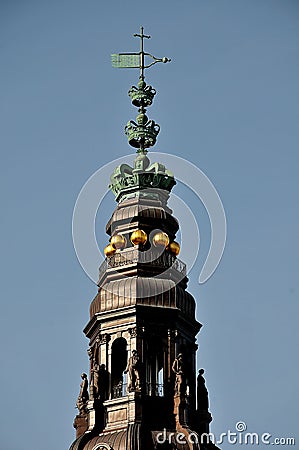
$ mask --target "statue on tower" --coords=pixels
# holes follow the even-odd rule
[[[90,390],[90,397],[93,397],[93,399],[97,399],[98,398],[99,388],[99,364],[96,362],[94,362],[91,368]]]
[[[204,369],[200,369],[198,373],[197,382],[197,407],[198,411],[208,411],[209,407],[208,391],[205,384],[205,380],[203,376],[204,372]]]
[[[98,395],[98,382],[99,378],[98,374],[99,370],[98,358],[99,346],[99,341],[97,337],[95,344],[87,350],[89,356],[90,362],[90,400],[92,400],[97,399]]]
[[[87,412],[86,411],[86,406],[89,399],[88,388],[88,382],[87,375],[86,373],[82,373],[81,377],[82,381],[80,385],[80,390],[78,398],[76,404],[77,409],[78,408],[80,416]]]
[[[124,373],[128,373],[129,379],[128,388],[129,392],[134,391],[140,391],[140,360],[136,350],[132,350],[132,356],[129,358],[126,369],[125,369]]]
[[[175,395],[180,395],[178,396],[184,397],[186,394],[186,379],[185,366],[182,353],[179,353],[175,359],[172,365],[172,369],[175,374],[176,378],[175,379],[175,387],[174,389]]]

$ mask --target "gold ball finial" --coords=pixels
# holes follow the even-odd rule
[[[168,250],[176,256],[179,254],[180,250],[180,244],[178,242],[174,241],[173,241],[169,244],[168,249]]]
[[[110,257],[113,256],[116,251],[116,249],[110,244],[108,245],[104,248],[104,253],[106,257]]]
[[[139,230],[135,230],[131,235],[130,239],[133,245],[137,245],[139,244],[144,245],[147,241],[147,235],[143,230],[137,229]]]
[[[110,244],[116,249],[123,249],[126,245],[127,241],[125,237],[124,236],[120,234],[113,235],[110,241]]]
[[[169,244],[169,238],[167,234],[163,232],[159,232],[155,234],[153,238],[153,243],[155,247],[160,246],[162,246],[167,247]]]

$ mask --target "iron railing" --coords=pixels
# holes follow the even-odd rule
[[[146,383],[144,387],[144,391],[145,395],[156,397],[163,397],[164,395],[164,385],[160,383]],[[112,398],[114,399],[123,397],[127,395],[127,383],[120,381],[119,383],[112,388]]]
[[[151,396],[159,397],[163,397],[164,395],[164,385],[161,383],[146,383],[145,390],[145,394]]]
[[[117,384],[118,385],[113,386],[112,391],[112,398],[118,398],[123,397],[127,395],[127,384],[121,381]]]
[[[129,248],[121,251],[117,251],[113,256],[106,258],[99,268],[99,281],[108,269],[115,269],[130,265],[138,263],[143,264],[149,264],[153,267],[156,267],[165,270],[171,268],[186,277],[186,264],[184,263],[173,255],[167,252],[163,252],[162,254],[157,254],[157,251],[150,250],[143,252],[135,248]]]

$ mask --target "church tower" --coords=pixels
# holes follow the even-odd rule
[[[89,340],[89,373],[81,375],[82,380],[77,403],[78,413],[74,421],[77,436],[69,450],[151,450],[156,449],[205,450],[218,448],[208,439],[209,424],[212,419],[209,409],[208,396],[202,369],[196,374],[196,337],[202,325],[195,319],[195,300],[187,290],[186,265],[178,258],[180,246],[176,239],[179,225],[167,203],[171,191],[176,182],[170,170],[158,162],[151,162],[147,156],[148,148],[154,145],[160,129],[159,125],[147,117],[146,110],[152,104],[156,90],[145,82],[144,69],[158,62],[169,62],[167,58],[158,59],[143,51],[143,42],[146,37],[141,26],[140,35],[140,53],[111,55],[115,67],[136,67],[141,70],[137,86],[130,87],[129,94],[132,104],[139,109],[136,121],[128,121],[125,130],[129,144],[138,150],[132,165],[123,164],[116,168],[111,176],[110,188],[115,195],[117,206],[106,226],[106,231],[110,238],[104,252],[106,258],[99,270],[98,291],[90,306],[90,320],[83,331]],[[145,58],[151,61],[145,66]]]

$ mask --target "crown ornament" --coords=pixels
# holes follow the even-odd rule
[[[127,164],[122,164],[116,168],[110,178],[111,182],[109,186],[119,203],[130,198],[138,197],[155,200],[159,200],[164,204],[168,199],[170,191],[176,183],[172,172],[166,168],[163,164],[156,162],[151,164],[149,159],[145,153],[139,153],[135,159],[132,167]]]
[[[125,133],[127,136],[129,144],[134,147],[139,149],[138,152],[143,153],[145,149],[155,145],[157,136],[160,130],[160,126],[153,120],[149,120],[145,113],[145,111],[143,108],[136,118],[137,123],[132,120],[128,122],[125,128]]]
[[[133,105],[140,108],[141,107],[145,108],[151,106],[155,95],[156,94],[156,90],[151,86],[146,84],[146,82],[142,79],[140,79],[137,86],[132,86],[128,92],[128,94],[130,97]]]

